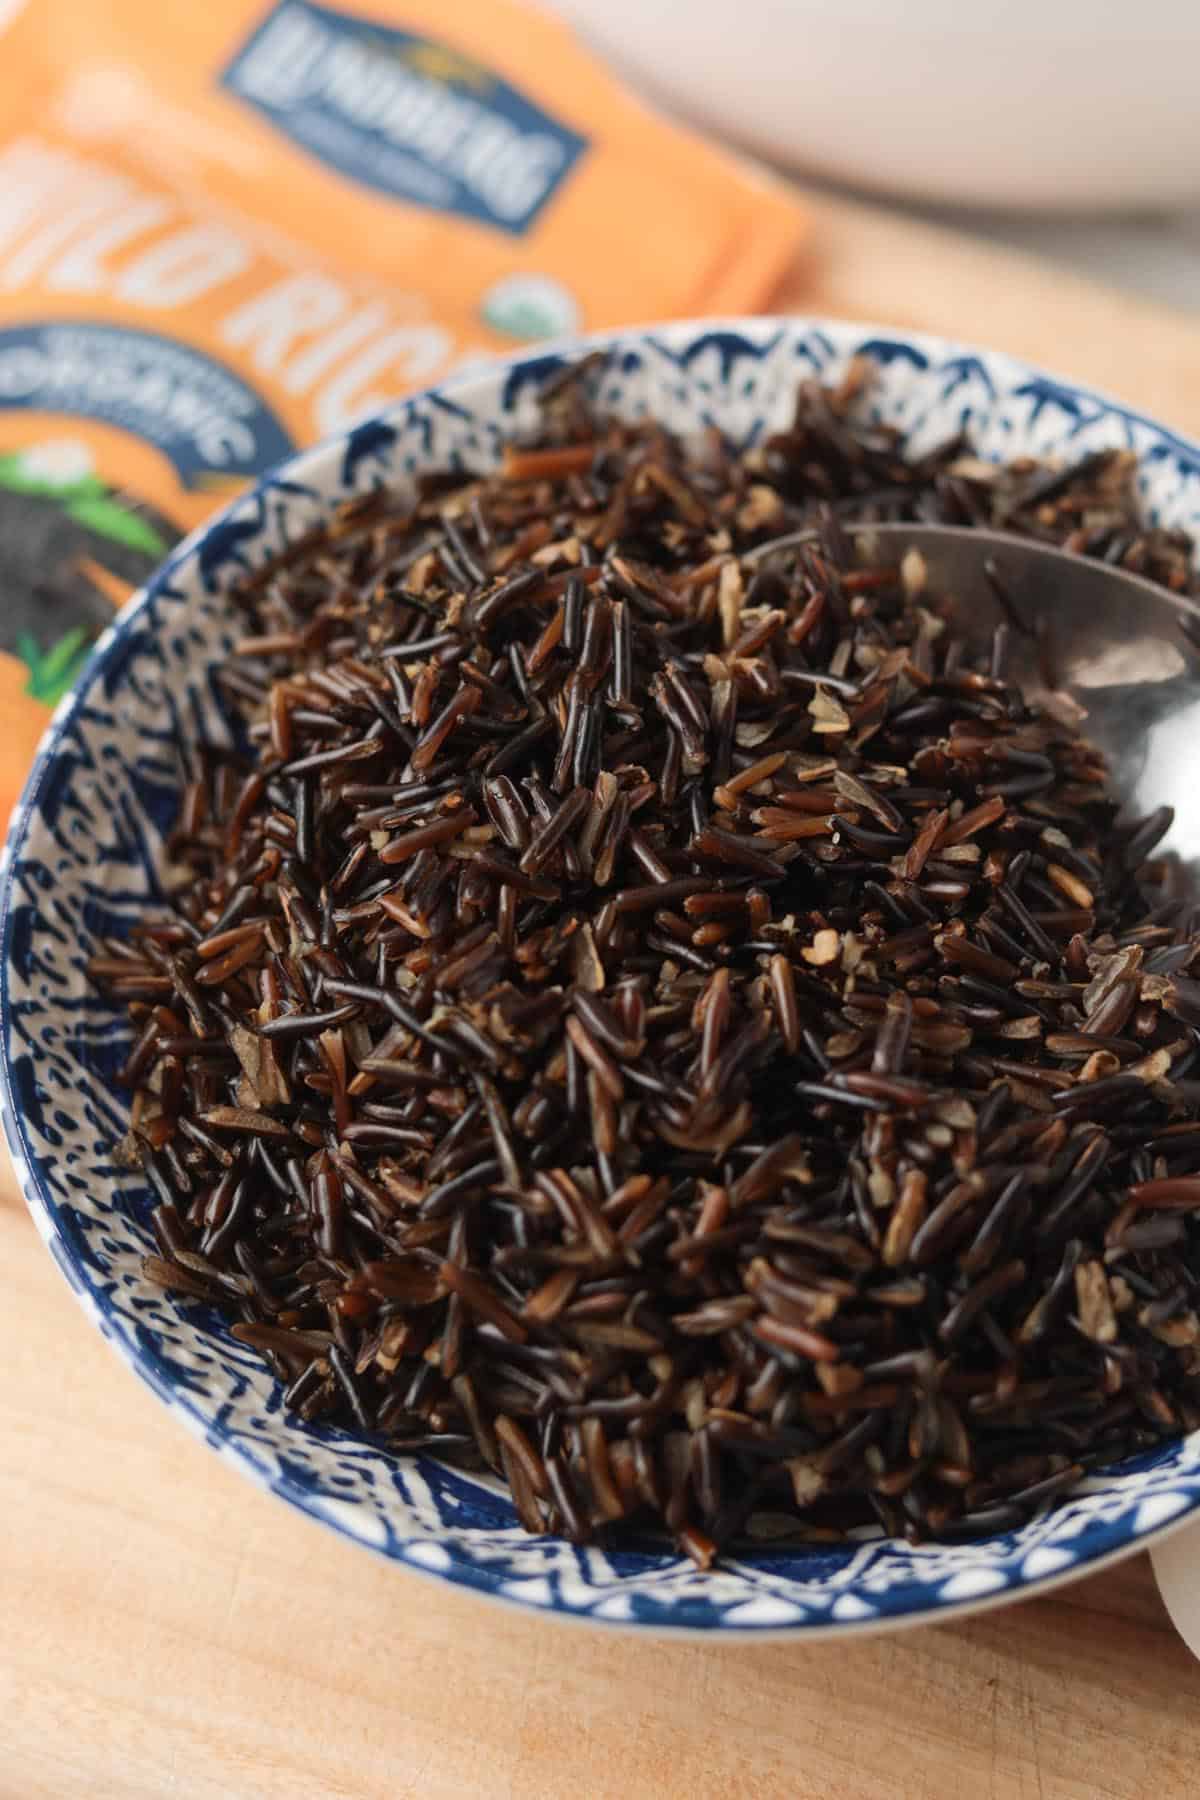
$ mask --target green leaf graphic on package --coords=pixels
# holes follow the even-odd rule
[[[0,488],[57,502],[69,519],[105,538],[158,560],[166,555],[169,545],[141,515],[129,509],[95,473],[85,446],[67,441],[36,446],[18,453],[0,455]]]
[[[18,634],[15,650],[29,672],[25,691],[48,706],[54,706],[73,684],[88,656],[91,642],[90,635],[84,627],[77,627],[64,635],[49,651],[43,651],[32,636],[26,633]]]

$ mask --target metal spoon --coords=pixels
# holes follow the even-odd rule
[[[931,597],[952,602],[956,626],[976,649],[987,648],[999,623],[1010,626],[1006,674],[1032,699],[1068,710],[1081,709],[1080,729],[1103,750],[1109,762],[1114,789],[1130,817],[1167,805],[1174,810],[1174,822],[1162,841],[1200,876],[1200,605],[1122,569],[1031,540],[979,528],[900,523],[842,526],[861,565],[901,564],[907,552],[918,551],[926,567],[925,587]],[[810,529],[757,545],[743,560],[767,565],[820,538]]]

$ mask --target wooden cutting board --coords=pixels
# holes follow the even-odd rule
[[[1025,254],[872,206],[808,192],[803,198],[815,221],[809,249],[778,299],[779,309],[860,319],[935,333],[1005,350],[1120,399],[1188,435],[1200,437],[1200,309],[1194,315],[1096,284]]]
[[[0,1406],[0,1800],[640,1800],[1157,1800],[1195,1795],[1200,1781],[1200,1668],[1172,1633],[1144,1556],[1042,1599],[955,1624],[835,1646],[669,1643],[565,1626],[498,1608],[369,1558],[255,1489],[189,1438],[100,1342],[52,1266],[6,1172],[0,1188],[4,1366]],[[1100,290],[1029,260],[874,210],[810,195],[814,239],[782,298],[784,307],[941,331],[1009,349],[1102,388],[1200,436],[1200,320]]]

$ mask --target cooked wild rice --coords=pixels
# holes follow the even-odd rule
[[[701,1564],[745,1532],[830,1537],[866,1520],[912,1538],[989,1532],[1013,1524],[1084,1471],[1200,1424],[1197,913],[1172,864],[1153,852],[1170,816],[1118,825],[1099,754],[1006,683],[1003,628],[981,656],[966,647],[916,569],[853,569],[837,521],[909,518],[1004,525],[1191,589],[1189,542],[1139,522],[1127,456],[1105,452],[1072,469],[982,464],[962,442],[908,463],[894,432],[854,422],[861,367],[837,391],[803,387],[792,426],[750,454],[592,415],[586,365],[546,390],[537,442],[510,447],[496,475],[435,477],[414,506],[383,492],[356,501],[233,594],[246,634],[218,679],[245,728],[245,753],[207,756],[187,784],[169,853],[187,871],[170,912],[101,947],[90,971],[132,1018],[133,1155],[153,1188],[151,1282],[223,1310],[286,1384],[287,1408],[405,1447],[467,1457],[504,1477],[524,1525],[583,1539],[619,1521],[661,1521]],[[768,570],[741,561],[751,546],[811,523],[822,539]]]

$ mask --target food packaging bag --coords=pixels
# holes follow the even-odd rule
[[[805,219],[786,191],[649,111],[626,92],[564,27],[515,0],[357,0],[349,7],[281,0],[0,0],[0,43],[7,97],[0,133],[0,697],[9,724],[0,753],[0,816],[7,817],[52,706],[75,678],[97,632],[184,532],[278,459],[481,357],[624,322],[761,308],[795,252]]]

